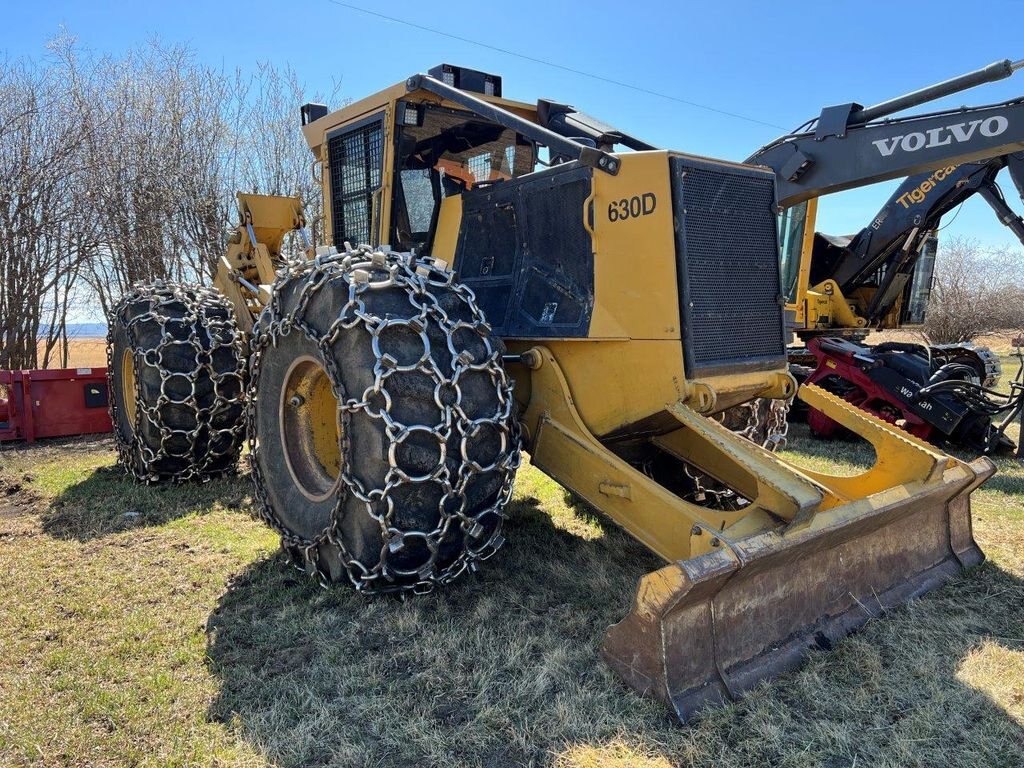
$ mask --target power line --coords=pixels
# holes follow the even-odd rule
[[[503,54],[598,81],[722,115],[786,131],[787,129],[782,126],[744,115],[688,100],[650,89],[588,72],[497,46],[481,42],[407,20],[395,17],[338,0],[327,0],[332,4],[351,10],[416,29]]]

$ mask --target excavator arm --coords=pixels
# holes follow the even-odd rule
[[[1024,152],[973,163],[966,163],[908,177],[890,197],[869,224],[848,240],[815,233],[809,271],[810,284],[815,285],[832,279],[845,296],[867,284],[873,284],[880,271],[885,275],[866,311],[867,320],[871,323],[880,322],[892,308],[900,290],[912,273],[926,240],[938,226],[942,217],[974,195],[980,195],[992,208],[1000,222],[1006,226],[1024,243],[1024,222],[1007,203],[997,182],[997,176],[1005,168],[1018,186],[1024,183]]]
[[[1024,66],[1024,61],[1004,61],[866,109],[855,103],[824,108],[819,117],[804,124],[808,127],[779,138],[754,153],[746,163],[769,166],[776,172],[779,207],[786,208],[807,200],[840,191],[971,162],[975,162],[1024,150],[1024,97],[993,105],[970,107],[892,119],[892,114],[980,84],[1008,77]]]
[[[963,180],[960,188],[952,190],[948,200],[941,201],[937,209],[929,213],[921,224],[912,227],[902,246],[889,248],[889,258],[882,261],[881,265],[885,268],[877,289],[867,308],[867,320],[871,323],[879,323],[892,310],[912,278],[918,257],[922,250],[925,240],[938,225],[941,216],[955,205],[963,202],[976,192],[990,205],[1000,222],[1012,230],[1024,245],[1024,221],[1008,205],[996,181],[1000,160],[1005,162],[1006,158],[997,158],[979,169],[975,163],[972,175]]]
[[[1019,237],[1024,238],[1024,229],[1012,227],[1019,218],[1008,209],[996,183],[996,177],[1014,158],[1017,164],[1024,163],[1024,152],[1009,156],[1001,156],[985,161],[951,166],[908,177],[890,197],[869,224],[854,236],[838,258],[823,254],[812,263],[811,281],[815,282],[832,277],[845,292],[854,289],[869,275],[891,262],[894,253],[903,250],[914,252],[927,232],[937,227],[941,217],[974,195],[981,194],[986,200],[997,199],[1003,206],[996,212],[1002,222],[1011,227]]]

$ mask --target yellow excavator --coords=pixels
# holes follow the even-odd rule
[[[521,450],[528,451],[533,465],[575,492],[663,558],[664,566],[642,578],[631,613],[608,631],[601,653],[614,670],[635,690],[663,699],[681,719],[705,705],[730,699],[853,630],[879,608],[897,605],[984,559],[971,533],[970,495],[995,469],[986,458],[966,464],[811,385],[798,396],[873,444],[877,461],[857,477],[836,476],[800,467],[732,432],[712,416],[755,398],[790,399],[797,387],[787,368],[785,320],[780,288],[776,173],[768,168],[654,149],[555,102],[524,103],[506,99],[498,76],[445,64],[332,112],[320,104],[302,106],[302,130],[322,175],[327,243],[304,243],[302,205],[297,199],[239,194],[241,217],[213,288],[166,283],[138,286],[112,312],[108,347],[112,411],[121,464],[140,481],[202,479],[231,471],[246,433],[259,514],[281,535],[283,549],[314,577],[369,592],[428,592],[477,567],[503,544],[502,524]]]

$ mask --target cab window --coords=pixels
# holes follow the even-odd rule
[[[381,186],[383,155],[383,113],[328,135],[328,164],[330,176],[332,243],[340,249],[346,240],[354,245],[370,243],[376,234],[375,223],[379,217],[377,193]]]
[[[803,202],[785,210],[778,218],[781,267],[781,282],[784,295],[787,303],[794,303],[796,298],[801,256],[807,213],[807,203]]]
[[[513,131],[469,113],[429,105],[400,102],[397,110],[395,188],[389,244],[400,250],[428,251],[441,201],[447,196],[470,190],[481,184],[514,178],[534,170],[534,146]]]

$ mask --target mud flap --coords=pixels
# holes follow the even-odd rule
[[[840,481],[847,502],[816,512],[808,523],[758,533],[733,541],[721,535],[712,551],[662,568],[642,578],[632,611],[608,631],[601,653],[609,664],[634,690],[663,699],[683,721],[705,706],[735,699],[764,679],[795,668],[810,650],[828,650],[834,642],[883,612],[942,584],[963,568],[980,563],[985,558],[972,536],[969,494],[995,471],[993,463],[982,457],[969,465],[933,452],[939,462],[929,475],[850,500],[851,478]],[[874,442],[881,461],[883,442],[898,437],[882,421],[836,412],[848,423]],[[846,408],[809,391],[814,407]],[[911,439],[906,447],[921,454],[935,449]],[[874,486],[869,473],[865,473],[865,487]],[[818,483],[823,475],[808,473]]]

